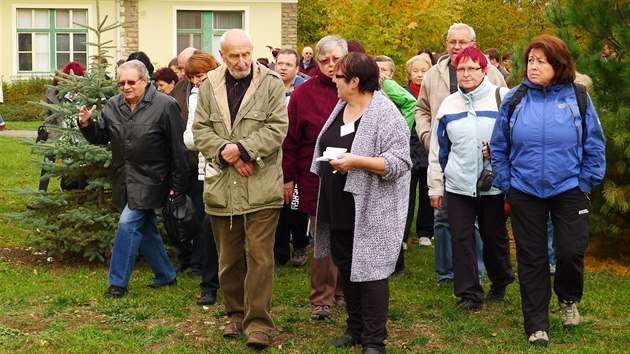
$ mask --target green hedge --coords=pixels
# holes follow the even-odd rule
[[[4,97],[4,104],[0,105],[0,113],[5,121],[38,121],[43,119],[41,116],[42,108],[28,102],[36,102],[46,99],[47,85],[51,85],[51,80],[43,78],[34,78],[27,80],[15,81],[11,83],[6,82],[2,82],[2,86]]]

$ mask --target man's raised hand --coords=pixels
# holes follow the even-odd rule
[[[80,107],[79,116],[79,124],[81,127],[85,127],[89,124],[89,120],[96,109],[96,105],[93,105],[91,109],[88,110],[85,105],[84,105]]]

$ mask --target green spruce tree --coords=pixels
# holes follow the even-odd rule
[[[599,249],[604,256],[627,257],[630,252],[630,143],[630,0],[563,0],[555,2],[549,9],[548,18],[561,30],[559,34],[572,48],[577,64],[577,70],[592,77],[594,85],[590,93],[598,112],[606,139],[606,149],[607,169],[603,185],[592,193],[592,234],[600,245]],[[613,50],[614,54],[607,57],[602,56],[604,45]]]
[[[58,139],[35,143],[30,143],[35,160],[46,172],[42,178],[50,178],[51,184],[48,191],[24,190],[20,192],[28,195],[30,210],[12,216],[27,232],[27,243],[35,249],[59,258],[70,255],[78,255],[87,259],[104,261],[111,252],[118,214],[111,206],[111,152],[108,146],[91,145],[82,136],[77,127],[78,110],[82,105],[98,107],[93,117],[98,117],[107,100],[119,92],[117,82],[108,78],[107,72],[109,64],[101,62],[101,58],[112,58],[108,54],[112,41],[103,42],[101,35],[116,28],[117,24],[106,24],[107,17],[102,21],[98,20],[98,27],[85,26],[95,37],[97,41],[85,43],[97,53],[91,57],[93,63],[86,69],[84,76],[68,75],[61,72],[57,72],[58,82],[57,89],[59,98],[65,98],[60,105],[49,104],[43,101],[35,103],[54,118],[59,117],[63,119],[65,127],[46,126],[47,130],[57,133]],[[63,185],[82,185],[77,189],[61,189],[56,186],[58,180]],[[54,157],[43,160],[43,156]]]

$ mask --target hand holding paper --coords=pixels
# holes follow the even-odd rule
[[[327,148],[323,153],[323,155],[317,158],[316,157],[316,161],[329,161],[337,159],[337,157],[341,154],[346,152],[348,150],[345,148],[327,147]]]

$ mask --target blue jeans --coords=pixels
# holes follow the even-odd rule
[[[111,285],[127,287],[139,249],[150,266],[154,274],[154,283],[159,284],[169,283],[175,279],[176,274],[169,260],[157,226],[156,216],[153,210],[132,210],[126,205],[119,219],[118,228],[112,252],[108,280]]]
[[[439,281],[446,278],[453,279],[452,245],[450,228],[448,223],[447,202],[447,198],[443,196],[442,208],[434,210],[434,254],[435,270]],[[480,236],[477,222],[475,222],[475,240],[477,251],[478,270],[480,279],[482,279],[485,271],[485,265],[483,261],[483,243]]]

